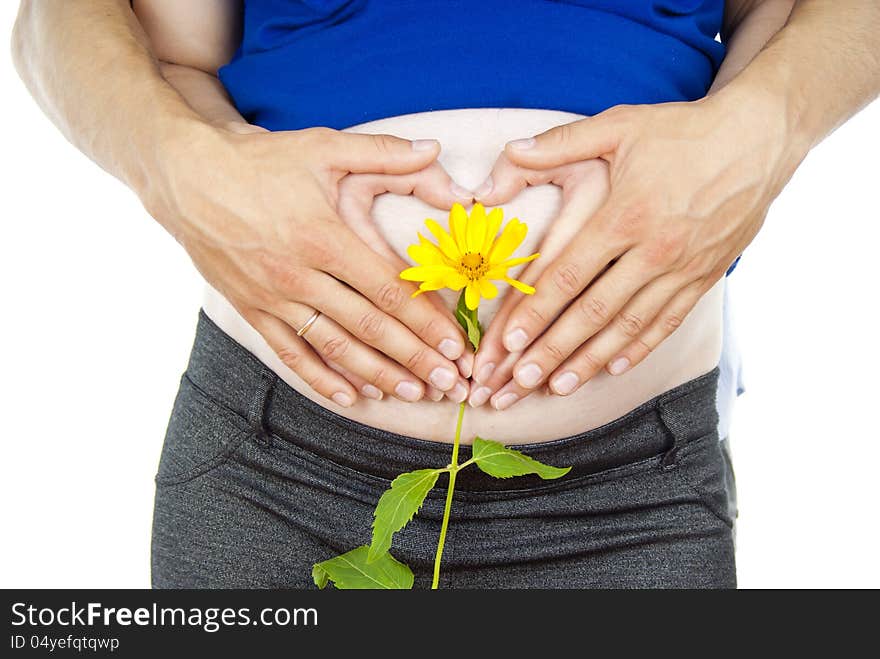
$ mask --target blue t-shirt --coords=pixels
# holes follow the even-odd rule
[[[242,42],[231,62],[219,70],[220,78],[244,118],[270,130],[292,130],[316,126],[339,129],[381,118],[433,110],[484,107],[510,107],[552,109],[590,115],[621,103],[638,104],[693,100],[705,96],[725,55],[725,46],[715,40],[722,23],[725,0],[245,0]]]

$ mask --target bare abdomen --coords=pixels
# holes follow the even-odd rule
[[[711,370],[718,363],[721,349],[723,281],[705,295],[677,331],[643,362],[620,377],[601,373],[570,397],[559,397],[535,393],[502,413],[487,406],[466,411],[463,437],[469,440],[476,434],[510,443],[547,441],[583,432],[614,420],[653,397]],[[347,129],[352,132],[394,134],[408,139],[435,138],[443,145],[440,161],[456,182],[472,190],[485,179],[507,140],[534,135],[551,127],[578,119],[580,115],[546,110],[510,109],[466,109],[414,114],[379,120]],[[407,403],[388,397],[379,402],[361,398],[352,408],[342,408],[312,392],[295,374],[284,366],[258,335],[217,292],[207,288],[204,310],[220,327],[257,356],[297,391],[336,413],[371,426],[419,438],[440,441],[452,441],[457,405],[449,401]],[[414,198],[386,194],[376,199],[372,214],[379,230],[394,249],[406,259],[405,251],[429,216],[445,224],[447,214]],[[527,254],[535,251],[554,220],[561,203],[561,191],[552,185],[529,188],[503,206],[506,218],[517,216],[529,225],[529,234],[518,253]],[[480,316],[484,323],[490,322],[506,289],[502,284],[500,297],[481,303]],[[447,291],[444,297],[451,309],[457,295]],[[596,195],[606,195],[607,190],[600,187]]]

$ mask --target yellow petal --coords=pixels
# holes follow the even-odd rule
[[[459,291],[467,285],[468,281],[467,277],[455,270],[451,270],[451,272],[444,277],[445,286],[454,291]]]
[[[494,265],[499,264],[508,259],[511,255],[523,241],[527,234],[527,226],[514,217],[505,227],[501,235],[493,246],[489,255],[489,262]]]
[[[470,217],[467,226],[467,252],[480,252],[485,238],[487,221],[484,207],[480,203],[476,203],[471,210]]]
[[[425,221],[428,228],[438,241],[441,250],[445,256],[453,261],[458,261],[461,257],[461,253],[451,236],[434,220],[429,218]]]
[[[434,265],[445,263],[443,254],[435,244],[426,239],[423,235],[419,233],[420,243],[411,245],[407,248],[407,254],[415,261],[421,265]]]
[[[493,266],[486,272],[485,277],[492,279],[504,279],[507,274],[507,270],[512,267],[537,259],[540,255],[538,252],[527,257],[520,257],[502,262]]]
[[[461,253],[467,252],[467,247],[466,235],[468,220],[467,212],[461,204],[455,203],[450,211],[449,220],[451,236],[456,245]]]
[[[498,289],[492,282],[485,278],[478,280],[480,295],[487,299],[494,299],[498,294]]]
[[[479,287],[478,283],[474,281],[469,281],[467,285],[465,296],[466,307],[471,310],[475,310],[478,308],[480,299]]]
[[[423,293],[427,292],[441,289],[445,287],[445,283],[442,281],[425,281],[420,283],[418,290],[414,292],[411,296],[413,298]]]
[[[495,208],[487,215],[487,226],[486,233],[483,245],[480,251],[485,258],[489,253],[500,228],[503,218],[503,210],[500,208]]]
[[[529,262],[537,259],[540,255],[540,253],[535,253],[526,257],[520,257],[512,259],[505,261],[499,265],[508,268],[514,267],[523,263]]]
[[[535,294],[535,288],[531,286],[517,280],[505,276],[504,281],[518,290],[528,295]]]
[[[432,281],[425,281],[420,284],[419,288],[421,292],[432,291],[441,289],[446,287],[445,281],[441,280],[436,280]]]
[[[445,280],[449,274],[458,274],[455,270],[445,265],[422,265],[414,267],[408,268],[402,271],[399,276],[402,279],[410,281],[426,281]]]

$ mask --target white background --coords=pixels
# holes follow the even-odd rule
[[[135,196],[70,146],[42,115],[17,78],[4,46],[0,62],[0,107],[4,136],[0,157],[3,220],[0,229],[0,529],[0,587],[149,587],[149,547],[154,475],[167,420],[192,339],[201,290],[200,281],[186,254],[143,210]],[[747,393],[737,401],[731,436],[740,505],[737,540],[739,582],[742,587],[880,587],[880,461],[878,301],[877,286],[880,269],[880,102],[862,112],[813,151],[773,207],[762,232],[748,250],[731,281],[737,331],[745,357]],[[0,2],[0,42],[7,43],[17,2]]]

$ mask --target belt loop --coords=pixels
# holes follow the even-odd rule
[[[268,407],[267,403],[270,395],[278,376],[273,372],[268,369],[261,369],[258,382],[252,398],[248,411],[247,419],[254,431],[256,440],[267,445],[271,445],[270,434],[265,427],[265,420]]]
[[[707,382],[702,382],[684,392],[674,390],[662,396],[658,402],[657,411],[660,420],[672,438],[674,444],[662,457],[660,467],[665,470],[676,468],[679,450],[688,442],[699,437],[706,425],[717,425],[717,414],[713,397],[711,406],[707,405],[705,398],[705,388],[712,385],[712,379]]]

